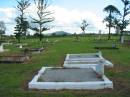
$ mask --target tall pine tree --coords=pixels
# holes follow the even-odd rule
[[[37,8],[37,14],[38,18],[31,18],[33,19],[32,22],[33,23],[37,24],[39,26],[31,27],[31,29],[39,33],[38,37],[39,35],[39,40],[42,41],[42,35],[43,37],[42,32],[50,29],[51,28],[46,25],[46,24],[53,21],[55,19],[49,15],[53,14],[49,11],[47,9],[49,5],[48,2],[48,0],[34,0],[34,2]]]
[[[29,0],[21,0],[16,2],[18,3],[18,4],[16,8],[20,13],[20,14],[17,18],[16,16],[15,22],[16,20],[15,32],[16,40],[17,38],[18,42],[21,42],[21,37],[22,35],[26,35],[27,29],[29,28],[29,24],[25,17],[24,18],[25,11],[30,5]]]

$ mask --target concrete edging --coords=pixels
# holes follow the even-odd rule
[[[47,68],[54,68],[52,67],[43,67],[38,73],[32,80],[28,85],[29,89],[54,89],[58,90],[65,89],[89,89],[93,90],[100,89],[110,88],[113,89],[113,85],[112,81],[111,81],[104,75],[103,74],[103,79],[104,81],[89,82],[38,82],[38,77],[39,79],[40,75],[44,73]],[[60,66],[59,68],[61,68]]]
[[[103,61],[104,61],[103,65],[104,63],[104,66],[112,68],[113,66],[113,64],[109,61],[103,58],[101,52],[97,52],[99,53],[95,53],[81,54],[67,54],[65,60],[64,65],[65,63],[66,68],[69,64],[67,65],[66,66],[66,62],[69,61],[72,62],[70,61],[75,62],[97,62],[102,60]],[[83,56],[81,55],[85,56],[83,55],[89,56],[93,55],[97,55],[100,57],[96,58],[70,58],[70,56]],[[78,64],[79,66],[77,67],[81,67],[80,66],[82,67],[84,65]],[[77,64],[73,65],[71,64],[74,68],[75,66],[76,68]],[[84,66],[85,68],[85,65]],[[71,66],[70,65],[70,67],[71,67]]]
[[[102,64],[97,64],[99,63],[95,64],[67,64],[67,61],[65,61],[63,65],[63,67],[68,68],[92,68],[98,73],[102,75],[104,75],[104,65]]]

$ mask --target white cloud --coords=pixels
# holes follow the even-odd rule
[[[12,34],[14,31],[13,27],[14,29],[14,18],[16,15],[15,8],[0,8],[0,21],[4,21],[4,22],[6,25],[6,31],[7,33],[5,34]]]
[[[46,32],[46,33],[51,32],[57,31],[58,30],[62,30],[67,31],[72,33],[77,32],[77,33],[81,33],[81,31],[80,26],[83,19],[87,19],[85,20],[90,24],[88,28],[88,30],[90,30],[92,32],[96,30],[98,33],[98,30],[105,30],[106,27],[105,26],[102,22],[103,18],[104,17],[100,17],[95,13],[85,10],[85,11],[73,9],[73,10],[68,9],[58,6],[50,6],[48,9],[53,11],[55,13],[51,16],[55,17],[55,21],[50,25],[54,26],[51,30]],[[7,24],[7,34],[12,34],[14,32],[14,28],[15,24],[14,19],[16,16],[17,11],[16,10],[15,8],[0,8],[0,20],[2,20],[6,23],[10,23],[12,24]],[[37,9],[34,5],[30,6],[26,11],[27,12],[26,16],[31,17],[37,17],[36,13]],[[128,27],[129,29],[130,27],[130,26]]]
[[[104,30],[105,27],[104,26],[102,23],[102,18],[97,16],[97,15],[93,13],[86,10],[86,11],[77,10],[73,9],[75,10],[70,10],[62,7],[56,6],[52,6],[48,9],[53,10],[54,10],[55,24],[55,28],[53,28],[53,30],[56,29],[58,30],[59,27],[59,30],[66,30],[66,31],[74,33],[74,32],[81,33],[80,26],[83,19],[87,19],[85,20],[89,23],[87,24],[90,24],[88,28],[90,31],[90,29],[92,30],[96,30],[94,29],[99,30]]]
[[[0,14],[1,12],[0,20],[2,20],[7,23],[8,22],[12,22],[12,19],[15,15],[15,9],[13,8],[0,8]]]

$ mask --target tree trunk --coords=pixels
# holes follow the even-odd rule
[[[40,31],[40,35],[39,38],[40,36],[40,41],[42,41],[42,33]]]
[[[123,31],[121,31],[120,36],[120,41],[123,45],[124,41],[124,38]]]
[[[42,25],[40,23],[40,30],[39,28],[40,32],[40,36],[39,37],[41,42],[42,40]]]
[[[111,21],[112,23],[111,17],[112,19],[112,13],[110,9],[110,15],[109,13],[110,18],[109,25],[109,29],[108,40],[110,40],[111,36],[111,23],[112,25]]]
[[[125,5],[124,8],[124,12],[122,21],[121,32],[120,37],[120,41],[123,45],[124,41],[124,34],[125,22],[126,10],[126,6],[128,5]]]
[[[21,41],[21,37],[19,35],[18,39],[18,43],[22,42]]]
[[[109,27],[109,29],[108,40],[110,40],[111,36],[111,27]]]
[[[120,31],[119,40],[121,43],[122,32],[123,31]]]
[[[0,36],[0,40],[2,40],[2,33]]]

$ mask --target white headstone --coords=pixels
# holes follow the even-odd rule
[[[3,44],[1,44],[0,47],[0,52],[4,52]]]
[[[99,31],[99,41],[101,39],[101,35],[102,31],[100,29]]]
[[[22,45],[20,45],[19,48],[22,48]]]
[[[117,26],[115,32],[116,34],[120,34],[120,27]]]
[[[124,38],[126,37],[122,36],[121,38],[121,42],[123,45],[124,42]]]

